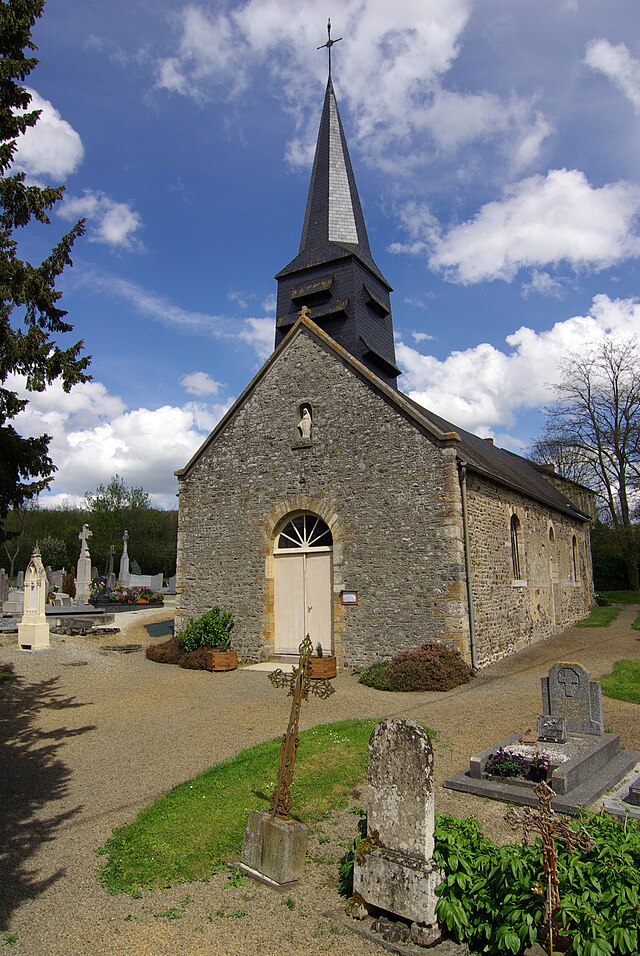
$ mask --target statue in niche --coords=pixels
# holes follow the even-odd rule
[[[312,423],[312,419],[309,407],[308,406],[304,406],[298,427],[301,439],[305,441],[311,441]]]

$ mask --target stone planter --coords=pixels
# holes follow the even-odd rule
[[[223,651],[212,649],[206,650],[206,662],[207,670],[212,671],[228,671],[237,669],[238,663],[237,651],[230,649]]]
[[[310,675],[311,679],[328,679],[335,678],[337,673],[337,661],[335,656],[324,656],[320,658],[313,656],[310,659]]]

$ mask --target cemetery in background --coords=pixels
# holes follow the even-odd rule
[[[106,486],[101,485],[94,493],[87,493],[84,507],[45,508],[33,500],[26,508],[10,512],[4,527],[12,536],[3,542],[0,563],[13,581],[18,572],[26,569],[35,545],[39,546],[44,567],[68,568],[76,563],[78,555],[78,530],[85,522],[91,526],[91,559],[100,574],[105,574],[108,566],[110,545],[114,545],[119,555],[121,548],[123,530],[128,529],[133,548],[130,554],[131,562],[135,561],[144,575],[162,573],[167,579],[176,573],[177,510],[162,510],[151,507],[147,493],[142,488],[128,488],[116,474]]]

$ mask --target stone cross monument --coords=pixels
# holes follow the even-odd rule
[[[354,868],[354,894],[359,894],[369,911],[381,909],[411,922],[411,940],[424,946],[434,944],[441,936],[435,915],[436,899],[435,890],[442,877],[433,859],[434,839],[434,792],[433,750],[429,736],[421,726],[413,721],[393,718],[380,722],[372,734],[369,747],[369,771],[367,793],[367,841],[356,857]]]
[[[82,529],[78,536],[81,543],[80,553],[77,565],[76,582],[76,603],[80,605],[87,604],[90,595],[91,585],[91,559],[88,546],[88,539],[93,535],[87,524],[83,524]]]
[[[128,548],[127,544],[129,536],[126,529],[123,534],[123,549],[120,561],[119,574],[119,582],[122,586],[127,587],[129,586],[131,578],[129,561]]]
[[[45,609],[48,590],[48,583],[45,570],[42,563],[39,547],[35,546],[31,559],[25,574],[24,587],[24,610],[22,619],[18,627],[18,645],[20,649],[32,651],[50,647],[49,634],[49,625],[46,620]]]

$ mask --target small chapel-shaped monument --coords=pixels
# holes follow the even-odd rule
[[[42,562],[40,551],[36,544],[24,577],[24,609],[22,619],[18,626],[18,645],[22,650],[35,651],[50,647],[49,637],[50,633],[45,611],[48,591],[48,582],[45,569]]]

